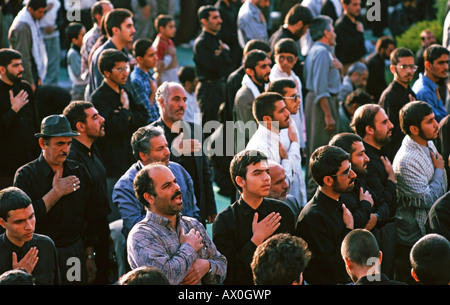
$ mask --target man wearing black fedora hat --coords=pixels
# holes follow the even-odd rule
[[[78,132],[72,131],[70,124],[66,117],[62,115],[50,115],[42,120],[40,133],[35,134],[42,150],[41,155],[36,159],[24,165],[17,170],[14,180],[14,186],[19,187],[32,199],[36,220],[36,233],[47,235],[54,241],[57,248],[58,260],[63,284],[84,284],[94,279],[95,275],[94,248],[95,236],[93,229],[92,207],[94,203],[89,175],[85,167],[77,161],[67,159],[73,137],[78,136]]]

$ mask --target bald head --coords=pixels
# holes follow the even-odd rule
[[[289,190],[289,186],[286,180],[286,176],[284,168],[278,163],[272,160],[268,160],[269,170],[269,174],[271,178],[271,184],[270,188],[269,197],[272,198],[277,199],[282,201],[285,200]]]

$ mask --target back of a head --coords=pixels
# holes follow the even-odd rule
[[[323,179],[327,176],[335,175],[339,170],[343,161],[351,159],[350,158],[349,154],[345,152],[342,148],[334,146],[329,145],[325,145],[318,148],[314,151],[310,158],[309,163],[309,169],[311,173],[313,180],[320,186],[324,185]]]
[[[132,270],[122,276],[118,281],[118,285],[170,285],[169,281],[165,274],[159,269],[153,266],[144,266]]]
[[[350,154],[354,151],[353,147],[353,143],[358,142],[362,142],[362,141],[361,137],[353,133],[341,133],[334,135],[329,142],[328,145],[330,145],[342,148],[345,151]]]
[[[292,79],[288,78],[280,78],[273,81],[269,82],[268,86],[267,84],[266,92],[273,92],[281,94],[283,97],[285,94],[286,88],[290,88],[293,89],[298,88],[296,84]]]
[[[419,101],[413,101],[408,103],[400,109],[399,116],[399,121],[402,132],[407,135],[411,134],[410,126],[415,126],[419,128],[421,127],[421,123],[425,117],[433,113],[433,109],[427,102]]]
[[[361,88],[357,88],[357,89],[349,94],[346,98],[344,102],[345,106],[349,107],[353,105],[357,105],[358,108],[363,105],[369,104],[374,102],[373,101],[372,96],[365,91],[365,90]]]
[[[420,283],[426,285],[450,285],[450,242],[444,237],[438,234],[432,234],[428,234],[419,239],[412,248],[410,254],[410,263]]]
[[[308,25],[310,24],[314,17],[311,11],[308,7],[304,6],[299,3],[298,3],[291,7],[291,8],[286,15],[284,22],[284,23],[289,25],[293,25],[299,22],[300,20],[301,22],[302,20],[303,26]]]
[[[254,70],[258,63],[258,62],[263,61],[269,56],[264,51],[258,50],[252,50],[245,55],[243,59],[243,64],[245,69],[250,69]]]
[[[301,238],[285,233],[281,233],[272,236],[258,246],[254,253],[251,265],[255,285],[290,285],[294,283],[299,283],[301,274],[306,267],[310,259],[311,255],[306,242]]]
[[[271,52],[272,51],[270,45],[266,42],[262,40],[255,39],[251,39],[253,40],[248,41],[245,46],[243,52],[244,57],[248,52],[249,52],[253,50],[260,50],[266,53],[266,54]]]
[[[66,27],[65,31],[68,42],[72,42],[72,39],[77,38],[78,38],[79,35],[81,30],[85,27],[84,26],[82,23],[78,22],[72,22]]]
[[[195,66],[184,66],[180,67],[177,73],[178,78],[181,84],[185,84],[187,82],[193,82],[197,76],[196,74],[196,70]]]
[[[172,16],[164,14],[159,14],[155,19],[154,26],[157,32],[159,32],[159,28],[162,27],[166,27],[168,23],[174,20]]]
[[[144,38],[140,38],[135,41],[133,45],[133,55],[135,58],[139,56],[140,57],[144,57],[147,51],[151,46],[152,48],[153,41],[150,39]]]
[[[284,38],[282,39],[281,39],[275,44],[274,49],[274,53],[277,54],[285,53],[292,54],[297,57],[298,55],[298,47],[294,40],[290,38]]]
[[[72,101],[70,104],[65,107],[63,111],[63,115],[67,118],[73,130],[77,130],[76,126],[78,122],[81,122],[86,123],[87,113],[84,111],[90,108],[93,108],[94,106],[91,102],[85,101]]]
[[[380,250],[376,239],[373,234],[369,231],[365,229],[355,229],[348,233],[345,237],[341,245],[341,254],[343,258],[347,258],[352,262],[357,264],[361,266],[370,266],[379,258]]]
[[[378,52],[378,53],[383,49],[387,49],[388,46],[392,44],[393,45],[395,46],[395,42],[393,38],[389,36],[383,36],[378,39],[376,43],[376,52]]]
[[[15,269],[7,271],[0,275],[0,285],[34,285],[34,281],[33,276],[23,269],[18,268],[20,269]]]
[[[364,63],[360,62],[356,62],[350,66],[348,70],[347,75],[351,75],[356,72],[359,76],[360,75],[366,71],[368,71],[368,68]]]

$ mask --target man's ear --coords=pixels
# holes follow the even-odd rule
[[[419,135],[420,130],[417,126],[411,125],[409,128],[412,135],[416,136]]]
[[[330,176],[325,176],[323,179],[324,184],[327,186],[331,187],[333,185],[334,181],[334,179]]]
[[[144,192],[144,199],[149,203],[149,207],[150,206],[154,204],[154,196],[146,192],[145,194]]]
[[[84,132],[85,128],[85,124],[82,122],[77,122],[76,125],[76,130],[79,132]]]
[[[255,72],[254,70],[250,68],[246,68],[245,71],[245,73],[249,75],[252,79],[253,76],[254,78]]]
[[[0,226],[2,226],[5,230],[6,228],[4,219],[0,217]]]
[[[241,187],[243,190],[245,186],[245,179],[240,176],[236,176],[235,180],[237,185]]]
[[[45,141],[44,138],[40,137],[38,140],[39,145],[41,149],[44,149],[45,145]]]
[[[414,279],[416,282],[420,282],[416,274],[414,269],[412,267],[411,269],[411,275]]]
[[[365,127],[365,130],[366,134],[373,135],[374,131],[374,128],[368,125]]]

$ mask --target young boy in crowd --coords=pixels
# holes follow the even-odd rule
[[[76,22],[72,22],[67,26],[66,30],[66,35],[68,40],[71,44],[67,54],[67,64],[69,77],[72,83],[71,92],[72,101],[77,100],[83,100],[84,96],[85,88],[88,82],[81,77],[81,56],[80,52],[86,30],[83,24]]]
[[[172,16],[166,15],[159,15],[155,20],[155,28],[158,33],[154,41],[153,45],[156,51],[157,57],[157,63],[155,69],[157,82],[158,86],[165,81],[173,81],[178,82],[178,78],[177,74],[178,68],[178,63],[175,45],[172,39],[175,35],[176,31],[175,22]]]

